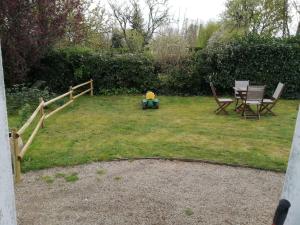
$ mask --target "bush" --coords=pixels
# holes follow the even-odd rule
[[[30,76],[32,80],[45,80],[50,88],[56,92],[67,92],[69,86],[84,82],[90,78],[94,79],[95,92],[106,95],[117,94],[132,94],[153,90],[159,94],[188,95],[211,94],[208,82],[212,80],[221,94],[232,94],[235,80],[250,80],[251,84],[267,84],[267,94],[271,95],[280,81],[287,85],[283,95],[287,98],[300,98],[300,38],[295,37],[286,39],[250,36],[244,38],[236,39],[230,42],[213,45],[199,51],[194,55],[189,53],[175,61],[156,61],[146,54],[114,53],[100,53],[85,49],[68,49],[54,50],[41,60],[40,65],[32,69]]]
[[[181,62],[174,66],[170,66],[161,73],[159,75],[159,84],[158,89],[161,94],[184,95],[198,95],[205,94],[204,90],[206,84],[204,76],[196,70],[196,64],[195,57],[191,55],[191,57],[183,59]]]
[[[18,112],[18,119],[19,119],[18,123],[18,127],[25,123],[27,119],[31,116],[32,112],[32,106],[27,103],[23,106],[22,106]]]
[[[41,90],[37,88],[29,87],[24,84],[20,84],[22,85],[14,85],[13,87],[9,88],[6,89],[7,105],[8,113],[16,115],[17,113],[21,114],[21,117],[26,117],[26,115],[30,112],[34,111],[35,109],[39,104],[39,97],[43,97],[45,101],[49,100],[55,96],[54,94],[50,92],[48,88],[45,88]]]
[[[48,53],[48,55],[42,59],[40,65],[37,67],[31,69],[31,76],[32,80],[40,79],[45,80],[52,90],[58,92],[64,92],[68,90],[70,86],[86,81],[92,78],[94,81],[94,88],[97,95],[97,91],[102,92],[106,90],[123,89],[135,89],[140,92],[144,92],[148,89],[154,88],[157,84],[157,74],[154,73],[154,64],[151,58],[143,54],[132,54],[128,53],[124,54],[102,53],[96,53],[86,49],[62,49],[60,50],[54,50]]]
[[[250,80],[250,84],[263,84],[267,85],[267,94],[271,95],[277,86],[278,82],[282,82],[286,84],[286,88],[284,92],[284,97],[291,98],[296,98],[300,97],[300,39],[298,38],[283,39],[275,38],[264,38],[252,36],[235,40],[231,42],[215,48],[208,48],[198,53],[197,58],[197,70],[199,74],[204,74],[207,82],[211,79],[220,91],[224,93],[232,93],[232,89],[235,80]]]

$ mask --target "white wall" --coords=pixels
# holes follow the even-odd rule
[[[282,198],[287,199],[291,204],[285,223],[285,225],[300,225],[300,109],[299,109],[297,121],[294,135],[293,140],[288,167],[285,178],[284,188],[283,189]]]
[[[7,116],[6,103],[4,83],[4,79],[2,63],[1,42],[0,45],[0,225],[16,225],[16,218],[15,199],[13,182],[12,171],[11,159],[11,155],[9,147],[8,129]]]

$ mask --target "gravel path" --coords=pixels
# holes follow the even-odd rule
[[[272,224],[272,219],[275,208],[279,199],[283,181],[283,174],[242,168],[237,168],[199,163],[193,163],[173,161],[153,160],[136,160],[138,161],[102,162],[66,168],[57,168],[26,173],[23,177],[23,182],[17,186],[16,194],[19,225],[166,225],[191,225],[195,224],[206,225],[265,225]],[[47,183],[58,173],[70,174],[77,171],[79,179],[75,182],[66,182],[64,177],[56,178],[52,184]]]

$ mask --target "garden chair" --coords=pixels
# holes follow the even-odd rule
[[[218,106],[219,106],[215,111],[216,114],[218,114],[222,112],[225,114],[229,114],[228,113],[226,110],[226,109],[232,102],[233,104],[233,100],[229,98],[218,98],[216,92],[215,88],[212,82],[210,82],[210,86],[216,102],[217,102]]]
[[[275,106],[281,95],[283,91],[285,85],[283,83],[279,82],[276,89],[271,98],[272,99],[263,99],[263,104],[261,110],[261,114],[265,114],[269,113],[275,116],[276,115],[272,110],[274,106]]]
[[[245,81],[241,81],[235,80],[235,88],[234,95],[236,102],[235,107],[235,111],[236,111],[241,108],[242,104],[241,105],[237,105],[239,104],[239,100],[242,100],[241,96],[241,92],[238,92],[236,89],[244,89],[246,90],[249,85],[249,80]]]
[[[263,103],[264,94],[265,90],[265,86],[248,86],[247,89],[246,97],[243,104],[243,111],[242,116],[246,117],[244,118],[251,117],[255,117],[259,119],[260,119],[260,114]],[[256,107],[256,111],[255,111],[250,107],[253,105],[257,106]]]

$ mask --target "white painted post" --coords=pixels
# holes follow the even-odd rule
[[[1,43],[0,44],[0,225],[17,225],[16,218],[15,197],[12,171],[12,167],[11,154],[9,140],[8,125],[5,93],[4,78],[3,68],[2,64],[2,60]]]
[[[296,125],[292,145],[288,166],[285,177],[285,181],[283,190],[282,194],[282,198],[288,200],[291,204],[291,206],[288,213],[287,218],[284,224],[287,225],[300,225],[300,109],[299,107],[297,122],[296,120]]]

